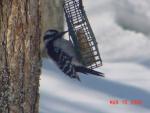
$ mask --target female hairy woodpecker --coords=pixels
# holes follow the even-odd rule
[[[80,82],[80,79],[77,73],[78,72],[86,74],[88,73],[94,75],[98,76],[102,76],[103,78],[103,73],[87,68],[81,64],[80,63],[76,63],[74,62],[75,56],[76,55],[72,55],[70,51],[69,53],[69,49],[70,49],[72,48],[66,48],[68,49],[67,51],[62,47],[59,46],[59,44],[55,44],[61,40],[59,39],[62,39],[66,41],[68,41],[68,43],[71,43],[67,40],[63,39],[63,36],[66,32],[67,34],[67,31],[61,32],[60,32],[56,30],[52,29],[50,30],[49,30],[45,33],[44,38],[45,47],[46,47],[48,55],[57,65],[65,74],[72,78],[75,78],[79,80]],[[74,50],[72,49],[72,53],[74,53]]]

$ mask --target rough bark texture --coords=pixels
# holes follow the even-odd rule
[[[64,26],[64,21],[63,6],[63,0],[41,0],[41,13],[42,11],[41,15],[42,31],[42,35],[47,30],[51,28],[61,30],[63,30]]]
[[[38,113],[39,105],[39,79],[41,63],[40,60],[40,21],[39,0],[0,0],[0,113]]]

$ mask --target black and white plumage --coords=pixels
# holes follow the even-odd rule
[[[59,32],[56,30],[49,30],[45,33],[44,38],[45,46],[47,50],[48,55],[53,59],[51,60],[54,60],[58,67],[67,75],[72,78],[76,78],[76,79],[80,80],[79,76],[78,76],[77,72],[80,72],[85,74],[89,73],[97,76],[103,76],[103,73],[84,67],[77,59],[73,49],[71,46],[72,45],[69,41],[64,39],[63,38],[63,36],[66,32],[67,31],[63,32]],[[61,42],[65,43],[63,45],[71,44],[70,45],[70,47],[67,48],[67,52],[61,45],[63,44],[59,42]],[[62,41],[62,38],[64,40]]]

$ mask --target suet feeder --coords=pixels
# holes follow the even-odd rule
[[[102,62],[98,48],[95,36],[90,25],[83,6],[82,0],[65,0],[64,3],[64,10],[67,23],[68,27],[69,34],[70,36],[75,50],[78,58],[82,63],[84,65],[87,67],[92,68],[90,69],[96,68],[100,66],[102,66]]]

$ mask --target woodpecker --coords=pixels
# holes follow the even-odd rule
[[[84,66],[77,60],[76,55],[73,48],[72,43],[67,40],[63,38],[64,34],[65,34],[69,31],[60,32],[56,30],[52,29],[50,29],[45,33],[44,38],[45,47],[47,51],[48,56],[54,61],[59,68],[61,70],[67,75],[71,78],[74,78],[80,80],[78,73],[79,72],[84,74],[88,74],[88,73],[93,75],[105,77],[103,75],[103,73],[90,69]],[[66,48],[64,47],[67,46]],[[63,45],[65,46],[62,46]]]

